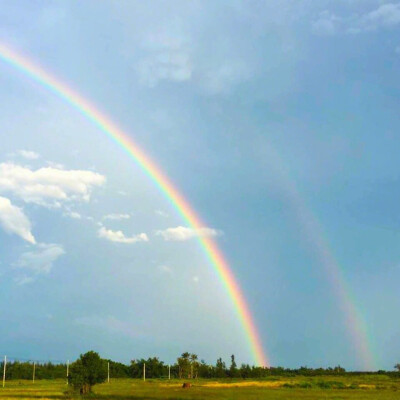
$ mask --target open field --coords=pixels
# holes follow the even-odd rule
[[[94,394],[89,397],[93,399],[112,399],[116,400],[131,399],[231,399],[302,399],[306,400],[321,399],[371,399],[392,400],[400,398],[400,379],[393,379],[383,375],[327,377],[304,377],[286,378],[286,377],[255,381],[247,380],[234,381],[230,380],[213,381],[207,380],[193,380],[193,387],[189,389],[181,389],[182,381],[150,380],[145,382],[131,379],[113,379],[109,384],[105,383],[94,387]],[[66,392],[67,386],[64,381],[59,380],[49,381],[44,380],[35,382],[17,381],[7,381],[5,389],[0,388],[0,400],[7,399],[66,399],[74,397]]]

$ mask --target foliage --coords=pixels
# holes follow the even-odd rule
[[[239,375],[238,368],[237,370],[237,365],[235,361],[235,357],[232,353],[231,358],[231,365],[229,371],[229,377],[234,378],[238,377]]]
[[[136,360],[132,360],[129,370],[131,377],[136,378],[143,378],[144,363],[146,367],[146,378],[157,378],[168,375],[168,366],[164,365],[164,362],[160,361],[157,357],[151,357],[146,360],[144,359]]]
[[[66,379],[66,372],[67,368],[66,364],[56,364],[49,362],[44,363],[36,363],[35,370],[35,379],[39,380],[42,379],[58,379],[62,378]],[[29,361],[19,362],[21,361],[8,361],[6,371],[6,380],[15,379],[32,379],[33,373],[33,362]],[[0,363],[0,368],[3,372],[3,363]]]
[[[93,351],[90,351],[80,356],[80,358],[71,365],[69,377],[69,381],[72,386],[82,394],[86,394],[91,392],[92,388],[95,384],[104,382],[107,377],[107,361],[100,358],[99,354]]]
[[[304,366],[294,369],[279,367],[266,367],[252,366],[248,364],[242,364],[238,368],[234,354],[232,355],[229,369],[220,357],[214,365],[206,363],[203,359],[199,362],[197,355],[185,352],[178,358],[176,363],[171,366],[171,378],[190,379],[216,379],[272,379],[276,377],[286,377],[290,378],[298,376],[308,377],[329,376],[336,377],[341,376],[358,377],[356,376],[380,375],[395,378],[400,376],[400,363],[394,367],[398,372],[393,371],[361,372],[353,371],[349,372],[340,366],[325,368],[311,368]],[[152,379],[168,377],[168,365],[156,357],[134,360],[128,365],[110,360],[99,360],[99,366],[101,381],[106,378],[108,361],[110,366],[110,378],[143,378],[143,365],[146,364],[146,378]],[[50,363],[36,363],[36,371],[35,376],[36,380],[47,379],[66,379],[66,364],[55,364]],[[33,367],[33,362],[8,361],[6,372],[6,380],[19,379],[32,379]],[[82,377],[85,370],[82,359],[86,362],[88,357],[98,357],[97,353],[89,352],[83,356],[70,367],[70,379],[76,379],[76,386],[83,384]],[[0,363],[1,370],[4,363]]]

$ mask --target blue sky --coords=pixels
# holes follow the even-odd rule
[[[115,120],[160,165],[205,221],[227,258],[244,291],[273,365],[343,366],[350,369],[364,368],[350,337],[341,308],[325,268],[318,241],[322,237],[330,254],[341,270],[355,304],[366,324],[376,368],[391,369],[400,357],[400,333],[398,283],[400,279],[399,215],[399,129],[400,3],[377,0],[303,1],[257,2],[114,1],[104,2],[0,1],[0,41],[37,62],[93,102]],[[171,363],[184,350],[194,351],[209,362],[234,353],[239,362],[252,362],[246,340],[227,295],[201,251],[195,237],[176,240],[182,221],[146,176],[126,155],[70,106],[8,66],[0,62],[0,301],[4,305],[0,327],[0,354],[39,359],[72,359],[89,348],[120,361],[156,355]]]

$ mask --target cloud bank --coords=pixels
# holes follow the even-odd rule
[[[62,202],[74,200],[85,201],[89,201],[93,187],[98,186],[102,186],[105,182],[105,176],[86,170],[65,170],[49,167],[32,170],[28,168],[10,163],[0,163],[0,193],[8,192],[18,197],[27,203],[33,203],[44,206],[60,207]]]

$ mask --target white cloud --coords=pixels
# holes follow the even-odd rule
[[[82,219],[82,216],[77,212],[69,210],[68,210],[62,214],[65,215],[63,216],[69,217],[73,219]]]
[[[61,256],[65,254],[65,250],[61,245],[55,244],[43,244],[38,244],[36,249],[32,251],[25,252],[20,256],[18,261],[14,265],[15,268],[27,270],[31,271],[36,274],[49,273],[53,267],[54,262]]]
[[[98,237],[106,239],[110,241],[119,243],[130,244],[138,242],[145,242],[149,241],[148,237],[146,233],[142,233],[129,237],[125,236],[125,234],[121,231],[115,231],[107,229],[103,226],[98,230]]]
[[[128,214],[108,214],[103,217],[104,220],[118,220],[129,219],[132,217]]]
[[[26,159],[31,160],[35,160],[39,158],[40,156],[39,154],[33,151],[23,150],[18,150],[17,153],[19,155]]]
[[[193,282],[197,284],[198,282],[199,284],[199,277],[198,276],[195,276],[191,279],[193,279]]]
[[[35,280],[31,277],[24,275],[22,275],[14,278],[14,282],[18,285],[22,286],[23,285],[28,284],[34,281]]]
[[[326,10],[320,13],[319,17],[312,23],[312,27],[313,31],[319,34],[332,35],[338,33],[358,34],[364,32],[372,31],[385,28],[387,29],[392,28],[400,24],[400,3],[388,3],[386,4],[381,4],[380,6],[373,10],[360,15],[354,14],[347,16],[338,16]]]
[[[47,166],[57,169],[65,169],[64,165],[56,162],[50,161],[46,161]]]
[[[400,3],[388,3],[380,5],[377,9],[372,11],[368,13],[362,17],[362,21],[368,29],[375,29],[382,26],[385,27],[391,27],[400,24]]]
[[[340,18],[339,18],[330,12],[326,10],[321,12],[318,19],[312,22],[312,28],[315,33],[326,35],[331,35],[335,34],[338,28],[338,24],[340,23]]]
[[[105,177],[97,173],[85,170],[65,170],[49,167],[34,170],[10,163],[0,163],[0,192],[6,192],[11,193],[28,203],[33,203],[46,206],[54,206],[59,207],[64,202],[74,200],[85,201],[89,201],[93,187],[105,184]]]
[[[31,232],[31,224],[29,220],[25,215],[21,208],[17,207],[12,204],[10,200],[4,197],[0,197],[0,224],[7,233],[16,234],[25,240],[35,245],[35,239]]]
[[[205,227],[196,229],[180,226],[173,228],[169,228],[165,230],[160,230],[155,233],[161,236],[167,241],[184,241],[196,237],[213,237],[221,235],[221,232],[216,230],[212,228]]]

